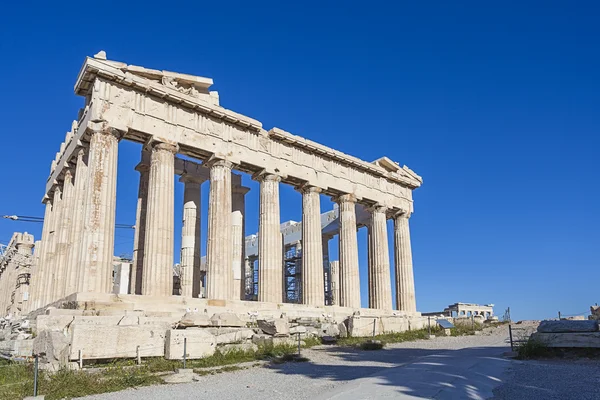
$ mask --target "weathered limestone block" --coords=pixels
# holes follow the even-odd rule
[[[139,317],[139,325],[154,325],[167,326],[169,329],[179,322],[179,318],[171,316],[173,317]]]
[[[139,316],[135,315],[124,315],[118,323],[119,326],[138,325],[139,325]]]
[[[36,320],[36,332],[40,333],[47,330],[56,331],[62,331],[66,329],[73,321],[75,317],[68,315],[39,315]]]
[[[81,325],[85,324],[89,325],[106,326],[114,326],[118,325],[121,320],[125,315],[114,315],[112,316],[75,316],[74,318],[73,325]]]
[[[46,330],[40,332],[33,342],[32,354],[40,356],[50,362],[60,360],[61,354],[69,345],[69,340],[67,336],[61,332],[55,331],[50,331]]]
[[[256,334],[252,336],[252,343],[261,346],[273,344],[273,340],[272,336],[263,334]]]
[[[227,354],[232,351],[254,352],[258,351],[258,347],[256,344],[252,343],[245,343],[241,344],[229,344],[219,347],[219,352],[223,354]]]
[[[298,338],[296,337],[273,337],[272,340],[272,344],[275,346],[283,345],[290,346],[297,346],[298,344]],[[301,340],[300,342],[301,346],[306,344],[305,343],[305,342]]]
[[[291,336],[292,335],[305,333],[307,332],[307,328],[304,326],[296,326],[291,328],[290,328],[289,332]]]
[[[246,327],[246,323],[241,320],[236,314],[232,313],[216,313],[211,317],[211,321],[213,326],[226,327]]]
[[[319,335],[320,337],[326,336],[337,337],[340,335],[340,331],[338,326],[337,324],[329,323],[325,323],[321,325],[321,329]]]
[[[84,310],[62,309],[52,308],[48,308],[46,311],[46,315],[53,316],[82,316],[84,311]]]
[[[355,337],[363,337],[375,335],[382,333],[381,326],[379,322],[379,318],[375,317],[370,317],[350,316],[348,322],[348,332],[350,336]]]
[[[187,358],[192,359],[197,359],[207,357],[213,355],[216,349],[216,337],[202,329],[186,329],[184,330],[171,330],[167,331],[165,357],[171,360],[183,358],[184,350],[184,339],[186,339],[186,346]]]
[[[137,356],[136,350],[138,346],[142,357],[163,356],[165,352],[165,341],[166,331],[159,327],[150,325],[142,326],[107,326],[73,323],[72,332],[71,346],[69,358],[73,360],[78,359],[78,353],[80,349],[84,359],[132,358]]]
[[[208,328],[204,330],[212,334],[216,337],[217,344],[222,344],[239,343],[252,338],[255,334],[254,330],[250,329],[223,328]]]
[[[27,339],[25,340],[8,340],[0,342],[0,352],[5,354],[9,354],[14,357],[31,357],[33,349],[34,343],[34,339]]]
[[[549,347],[564,348],[570,348],[574,347],[581,348],[600,348],[600,332],[581,332],[559,333],[544,333],[536,332],[531,335],[531,340],[539,341],[545,344]]]
[[[348,335],[348,331],[346,326],[344,322],[338,324],[339,333],[339,337],[344,338],[346,338]]]
[[[187,327],[205,327],[212,326],[212,322],[210,318],[206,314],[196,313],[186,313],[181,319],[178,323],[178,326]]]
[[[593,320],[563,320],[555,321],[545,320],[547,321],[542,321],[538,327],[537,331],[543,333],[556,333],[579,332],[595,332],[599,331],[598,322]]]
[[[380,319],[381,323],[382,331],[386,333],[394,333],[403,332],[409,330],[409,322],[408,318],[404,317],[381,317]]]
[[[290,332],[289,324],[287,319],[279,318],[281,319],[263,320],[257,320],[258,327],[264,332],[270,335],[279,336],[289,336]]]

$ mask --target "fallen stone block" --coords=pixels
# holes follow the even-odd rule
[[[348,335],[348,331],[346,326],[344,322],[338,324],[338,329],[340,333],[339,332],[339,337],[344,338],[346,338]]]
[[[531,335],[530,339],[538,341],[549,347],[560,348],[600,348],[600,332],[582,332],[560,333],[544,333],[536,332]]]
[[[120,315],[104,316],[75,316],[74,319],[73,324],[81,325],[88,324],[86,325],[103,326],[114,326],[118,325],[119,321],[124,317],[124,313]]]
[[[222,346],[218,348],[219,352],[223,354],[227,354],[232,351],[254,352],[258,351],[258,347],[256,344],[252,343],[243,343],[241,344],[229,344]]]
[[[81,349],[83,359],[133,358],[137,356],[136,350],[139,346],[140,357],[164,356],[166,331],[159,326],[148,325],[144,326],[109,326],[73,323],[69,359],[77,360]]]
[[[348,322],[348,334],[353,337],[366,337],[376,335],[383,333],[379,322],[379,318],[375,317],[370,317],[350,316]]]
[[[240,319],[236,314],[232,313],[216,313],[211,317],[211,321],[213,326],[226,327],[246,327],[247,324]]]
[[[217,342],[217,344],[226,344],[237,343],[242,342],[253,337],[255,333],[252,329],[243,329],[227,328],[223,329],[217,328],[212,328],[211,330],[213,335],[215,335]]]
[[[538,332],[543,333],[558,333],[581,332],[596,332],[599,330],[597,321],[589,320],[559,320],[555,321],[547,320],[541,322],[537,329]]]
[[[396,333],[403,332],[409,330],[409,322],[408,318],[404,317],[399,317],[394,316],[390,317],[381,317],[380,319],[382,331],[386,333]]]
[[[289,330],[290,335],[300,334],[305,333],[307,332],[307,328],[304,326],[297,326],[290,328],[290,332]]]
[[[48,330],[59,331],[66,330],[68,326],[72,323],[75,317],[70,315],[39,315],[36,320],[36,332],[40,332]]]
[[[199,313],[195,313],[186,313],[181,319],[178,323],[178,326],[187,327],[207,327],[213,325],[211,319],[205,314]]]
[[[139,325],[139,316],[135,315],[124,315],[118,323],[119,326]]]
[[[273,339],[271,336],[263,334],[256,334],[252,336],[252,343],[260,346],[271,345],[273,344]]]
[[[279,318],[281,319],[259,320],[257,322],[259,328],[264,332],[271,335],[276,336],[288,336],[290,333],[289,323],[288,323],[287,319]]]
[[[46,310],[46,315],[53,316],[82,316],[83,314],[83,310],[65,309],[50,308]]]
[[[32,354],[45,358],[49,362],[61,360],[61,356],[63,352],[69,345],[69,339],[62,331],[54,331],[46,330],[40,332],[33,342]]]
[[[26,340],[9,340],[0,342],[0,352],[7,354],[9,354],[14,357],[31,357],[32,355],[34,340],[32,339],[28,339]]]
[[[183,359],[184,349],[184,338],[186,348],[187,358],[192,359],[197,359],[207,357],[213,355],[216,349],[216,340],[215,336],[201,329],[186,329],[184,330],[171,330],[167,331],[165,357],[171,360],[178,359]]]

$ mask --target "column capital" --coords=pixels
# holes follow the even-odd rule
[[[342,203],[353,203],[353,204],[357,203],[357,199],[355,195],[353,194],[343,194],[336,196],[332,197],[332,200],[337,203],[341,204]]]
[[[380,204],[376,204],[366,209],[372,213],[382,213],[384,214],[388,211],[388,207]]]
[[[230,161],[224,159],[213,157],[211,157],[205,164],[208,168],[219,167],[226,168],[230,170],[233,168],[233,163]]]
[[[392,214],[394,219],[408,219],[411,217],[412,213],[411,211],[405,210],[392,210],[393,214]]]
[[[175,155],[179,150],[179,146],[176,144],[155,141],[149,144],[153,151],[166,151],[171,153]]]
[[[257,181],[260,182],[266,181],[273,182],[281,182],[282,178],[281,176],[276,174],[270,173],[264,171],[260,171],[252,175],[252,179]]]
[[[296,188],[296,190],[297,190],[303,194],[312,193],[320,193],[322,192],[322,188],[319,188],[319,187],[307,184],[305,184]]]
[[[108,125],[104,120],[100,122],[90,122],[88,125],[87,130],[90,135],[101,134],[114,136],[116,139],[120,140],[124,135],[124,133]]]

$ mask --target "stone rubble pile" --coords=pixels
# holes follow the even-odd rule
[[[600,348],[600,332],[599,321],[595,320],[549,320],[542,321],[538,327],[536,332],[531,335],[531,339],[544,343],[546,346],[556,348],[571,348],[575,347],[582,348]]]

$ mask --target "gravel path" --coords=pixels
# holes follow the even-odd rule
[[[452,337],[439,337],[435,339],[393,344],[380,351],[362,351],[346,348],[321,346],[303,351],[303,355],[309,358],[310,362],[300,363],[289,363],[201,377],[198,382],[187,384],[156,386],[86,397],[89,400],[142,400],[164,399],[175,400],[207,398],[211,399],[236,400],[241,398],[245,400],[284,399],[305,399],[328,398],[328,393],[338,392],[351,382],[366,377],[373,377],[380,380],[391,372],[405,366],[414,373],[416,364],[431,369],[443,363],[425,362],[428,357],[447,357],[452,360],[479,359],[492,358],[507,350],[507,327],[501,327],[480,336]],[[401,382],[408,385],[407,392],[420,390],[416,387],[411,388],[409,382]],[[473,390],[470,385],[463,385],[462,390]],[[395,383],[391,381],[386,383],[388,387],[395,387]],[[472,369],[473,365],[465,365],[464,368]],[[427,398],[422,396],[404,398]],[[447,376],[454,376],[450,373],[443,372]]]
[[[310,362],[267,366],[203,377],[196,383],[156,386],[86,397],[87,400],[163,400],[214,399],[218,400],[311,399],[364,399],[387,398],[414,399],[432,398],[439,399],[483,399],[492,397],[497,400],[519,400],[538,399],[575,400],[600,399],[600,360],[513,361],[501,356],[508,349],[508,329],[502,326],[480,336],[454,337],[441,337],[430,340],[393,344],[380,351],[362,351],[345,348],[322,346],[302,351]]]

